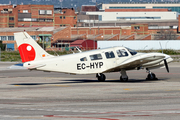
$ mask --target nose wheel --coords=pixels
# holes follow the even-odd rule
[[[148,74],[146,80],[158,80],[158,79],[155,74],[151,72],[147,67],[146,69]]]
[[[96,76],[99,82],[104,82],[106,78],[106,76],[105,75],[101,73],[97,73]]]

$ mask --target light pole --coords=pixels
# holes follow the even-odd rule
[[[45,49],[44,46],[44,35],[43,38],[43,49]]]

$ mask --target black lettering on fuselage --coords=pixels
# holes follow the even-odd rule
[[[95,62],[91,63],[87,65],[84,63],[78,63],[77,66],[77,70],[84,70],[89,68],[92,69],[96,69],[97,67],[97,69],[102,67],[103,66],[103,62]]]
[[[79,62],[77,65],[77,70],[81,70],[81,64]]]
[[[98,68],[98,62],[95,62],[95,66],[97,67],[94,68]]]
[[[100,69],[102,65],[103,67],[103,62],[99,62],[99,67]]]
[[[81,67],[83,68],[81,69],[85,69],[86,65],[85,67],[85,63],[82,63]]]
[[[93,68],[94,70],[94,63],[90,63],[90,69],[92,69]]]

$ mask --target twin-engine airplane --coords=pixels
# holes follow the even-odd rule
[[[149,71],[152,69],[157,68],[159,68],[165,66],[167,70],[167,72],[169,72],[168,63],[174,60],[168,55],[161,53],[138,53],[135,51],[125,47],[113,47],[104,49],[100,49],[83,52],[72,54],[60,56],[54,56],[49,54],[37,44],[37,42],[31,38],[31,36],[26,32],[20,32],[18,33],[14,33],[15,38],[20,54],[23,63],[23,67],[24,67],[30,70],[37,70],[53,72],[58,72],[74,74],[96,74],[97,79],[101,82],[105,81],[106,77],[103,73],[114,72],[119,72],[121,73],[120,80],[123,81],[128,81],[128,77],[126,73],[127,70],[137,70],[145,68],[147,70],[148,74],[147,79],[154,80],[152,79],[157,79],[155,74]]]

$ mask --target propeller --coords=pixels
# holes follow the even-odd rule
[[[166,60],[168,57],[167,56],[163,59],[164,61],[164,63],[167,71],[169,74],[169,68]],[[163,54],[163,48],[162,50],[161,42],[159,42],[162,52]]]
[[[164,59],[164,63],[167,71],[169,74],[169,69],[166,59]]]

